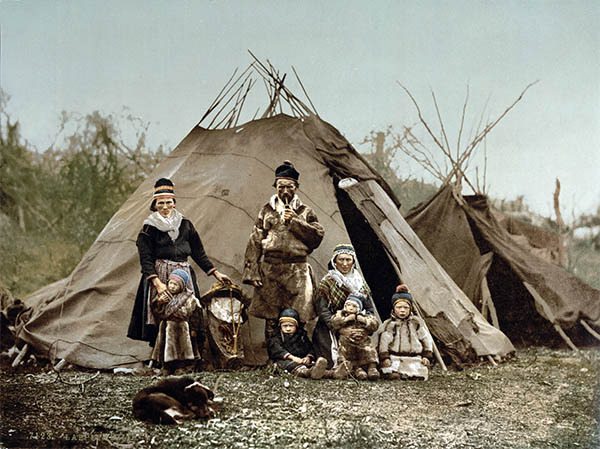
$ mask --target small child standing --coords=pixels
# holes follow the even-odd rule
[[[339,334],[339,353],[338,364],[342,365],[349,364],[349,370],[357,380],[378,380],[380,376],[377,366],[377,352],[371,345],[370,335],[378,328],[379,323],[376,317],[365,313],[363,307],[364,296],[358,293],[351,293],[347,298],[342,309],[336,312],[330,321],[332,328]]]
[[[191,284],[189,273],[182,269],[175,269],[169,276],[167,284],[167,290],[154,298],[151,304],[152,310],[159,324],[158,333],[151,358],[163,364],[163,368],[166,374],[172,374],[177,370],[186,371],[186,366],[202,357],[196,341],[196,330],[191,328],[190,322],[200,311],[200,303],[190,288]]]
[[[378,331],[379,336],[378,349],[381,370],[386,379],[428,379],[428,367],[430,366],[433,354],[433,340],[423,320],[414,313],[413,299],[406,286],[403,284],[397,287],[396,292],[392,297],[392,308],[391,317],[384,321]]]
[[[274,361],[278,367],[296,376],[301,377],[315,379],[321,379],[326,375],[327,360],[321,357],[314,362],[313,348],[305,330],[300,324],[299,314],[295,309],[287,308],[280,312],[279,319],[279,331],[269,338],[267,344],[267,348],[270,359]]]

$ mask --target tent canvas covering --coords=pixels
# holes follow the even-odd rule
[[[554,324],[566,330],[570,329],[569,335],[579,341],[588,341],[578,323],[582,320],[596,327],[600,326],[600,291],[596,290],[562,268],[537,256],[528,245],[522,247],[496,219],[484,195],[462,196],[454,185],[447,185],[438,191],[430,200],[419,205],[409,212],[406,219],[423,242],[456,283],[471,299],[476,305],[481,306],[488,288],[497,313],[500,328],[515,343],[531,343],[542,344],[560,341]]]
[[[453,358],[460,362],[486,355],[503,356],[514,349],[504,335],[485,322],[471,303],[422,245],[398,213],[398,204],[386,183],[368,165],[336,129],[316,116],[298,117],[279,114],[225,129],[207,129],[196,126],[117,211],[70,275],[64,279],[41,289],[25,300],[32,310],[29,320],[21,325],[19,337],[40,353],[85,367],[111,368],[147,360],[151,351],[147,343],[127,339],[126,332],[140,275],[140,269],[135,240],[147,213],[156,178],[167,177],[174,180],[178,207],[197,227],[209,256],[218,268],[240,285],[244,253],[248,237],[259,209],[274,192],[272,186],[274,169],[285,159],[291,160],[300,172],[299,197],[315,211],[325,230],[324,241],[309,259],[318,281],[324,274],[335,244],[351,241],[357,247],[359,262],[374,293],[376,305],[382,316],[390,312],[389,298],[399,278],[410,283],[434,337],[445,347],[454,351]],[[262,321],[251,318],[241,329],[247,364],[265,363]],[[213,281],[195,267],[201,292],[209,289]],[[337,180],[355,178],[359,185],[346,191],[336,187]],[[379,208],[376,225],[371,216]],[[371,203],[359,196],[372,195]],[[249,296],[252,289],[244,287]]]

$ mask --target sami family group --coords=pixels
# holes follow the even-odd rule
[[[377,316],[370,288],[359,270],[356,252],[351,244],[341,242],[334,249],[325,275],[317,284],[307,258],[321,244],[325,231],[314,211],[302,202],[298,195],[300,173],[290,161],[284,161],[274,172],[273,194],[260,210],[251,231],[244,258],[243,282],[255,288],[248,313],[265,320],[265,341],[269,356],[278,368],[297,376],[313,379],[343,379],[352,377],[358,380],[399,379],[427,379],[433,356],[433,340],[423,320],[417,315],[409,287],[402,283],[390,292],[391,314],[382,323]],[[233,283],[230,278],[216,269],[205,251],[199,234],[193,224],[176,207],[175,185],[169,178],[156,180],[150,206],[151,213],[144,221],[136,241],[142,273],[128,330],[128,338],[149,342],[153,349],[151,359],[161,365],[165,374],[191,372],[200,358],[204,336],[196,275],[189,262],[190,258],[208,275],[225,285]],[[316,319],[314,330],[308,337],[305,324]]]

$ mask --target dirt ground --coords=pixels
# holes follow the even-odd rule
[[[600,448],[600,409],[599,405],[600,349],[588,349],[578,353],[544,349],[518,351],[516,359],[494,368],[489,365],[448,372],[435,368],[429,382],[389,381],[367,382],[298,379],[283,375],[273,375],[269,369],[226,373],[208,372],[197,375],[203,383],[216,387],[224,402],[218,416],[208,421],[191,421],[176,427],[145,424],[134,419],[131,412],[131,399],[138,390],[153,382],[158,378],[67,370],[59,377],[54,372],[33,367],[3,368],[1,375],[0,443],[3,447],[104,448],[190,448],[194,447],[247,448],[581,448]]]

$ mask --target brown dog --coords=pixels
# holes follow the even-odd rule
[[[182,421],[197,418],[205,419],[213,417],[215,413],[213,406],[214,393],[207,387],[189,377],[173,377],[162,380],[155,384],[143,389],[136,394],[132,402],[134,416],[138,419],[158,424],[178,424]]]

